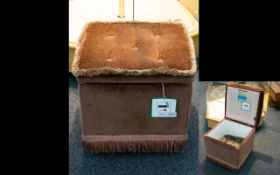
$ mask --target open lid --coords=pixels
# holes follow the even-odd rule
[[[231,83],[227,83],[226,93],[225,106],[225,118],[230,119],[237,121],[241,123],[247,124],[254,127],[257,126],[260,120],[263,103],[263,98],[264,94],[263,89],[239,84],[230,82]]]

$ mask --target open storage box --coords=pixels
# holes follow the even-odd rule
[[[234,170],[239,170],[253,149],[255,129],[258,125],[260,121],[261,114],[264,94],[263,89],[250,87],[234,83],[228,83],[226,87],[225,112],[225,118],[217,125],[205,134],[204,136],[206,152],[206,156],[207,158]],[[238,146],[229,144],[219,140],[226,135],[230,135],[234,137],[243,138],[242,142],[238,144]]]
[[[206,116],[208,128],[212,128],[224,119],[225,115],[225,97],[226,83],[216,82],[212,82],[214,83],[207,83],[206,86]],[[247,86],[260,88],[264,90],[264,96],[262,112],[260,121],[257,127],[261,127],[265,121],[267,116],[266,115],[268,108],[269,91],[268,87],[265,86],[263,82],[256,82],[242,81],[244,82],[239,82],[237,83],[245,85]]]
[[[134,22],[91,22],[85,26],[80,38],[76,52],[72,70],[77,79],[80,98],[82,134],[82,142],[84,147],[96,152],[176,152],[181,151],[187,139],[187,131],[191,102],[193,77],[196,71],[196,66],[193,43],[190,35],[181,23],[168,22],[164,23]],[[176,113],[176,117],[154,117],[151,113],[153,98],[164,98],[177,99]]]

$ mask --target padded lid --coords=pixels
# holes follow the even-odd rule
[[[192,39],[187,31],[181,23],[171,22],[156,23],[148,22],[93,22],[86,25],[80,37],[78,45],[75,54],[72,69],[72,73],[76,76],[88,76],[112,74],[131,75],[131,76],[144,75],[152,75],[161,74],[179,76],[192,76],[196,71],[196,67],[193,42]]]
[[[226,93],[226,101],[225,114],[225,118],[231,119],[237,121],[241,123],[247,124],[251,126],[258,126],[258,124],[260,120],[263,103],[263,89],[248,86],[234,83],[229,83],[227,84]]]

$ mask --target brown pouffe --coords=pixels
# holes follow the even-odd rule
[[[141,22],[93,22],[87,24],[84,28],[80,36],[72,68],[72,73],[76,76],[80,97],[81,110],[82,140],[83,146],[94,152],[178,152],[182,149],[187,139],[187,132],[190,110],[190,105],[192,93],[192,85],[193,77],[196,71],[196,65],[194,51],[194,47],[190,35],[181,23],[167,22],[163,23]],[[168,98],[177,99],[176,113],[176,117],[152,117],[151,112],[151,101],[155,98]]]

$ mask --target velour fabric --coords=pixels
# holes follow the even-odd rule
[[[77,77],[80,99],[82,134],[82,143],[84,147],[94,152],[177,152],[182,150],[187,140],[187,131],[189,119],[193,77],[196,71],[196,67],[193,44],[191,38],[181,23],[175,23],[117,22],[93,22],[86,25],[80,37],[77,49],[76,49],[72,72]],[[163,88],[163,84],[166,98],[177,98],[177,118],[151,118],[151,102],[152,98],[163,98]]]
[[[113,74],[132,75],[136,76],[141,75],[146,75],[165,74],[177,76],[187,76],[195,74],[196,68],[193,41],[183,24],[170,22],[160,23],[138,22],[92,22],[85,26],[78,43],[72,68],[72,73],[76,76],[90,76],[106,74]]]

